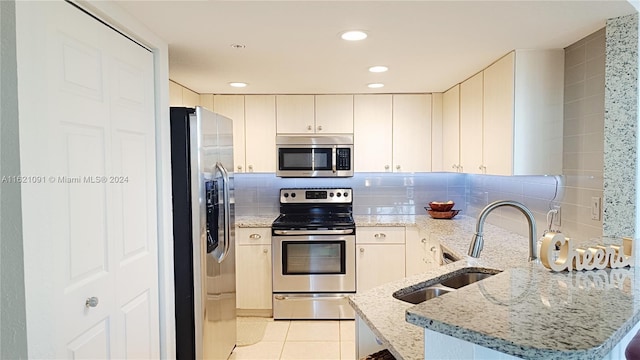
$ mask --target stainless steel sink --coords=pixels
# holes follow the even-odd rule
[[[406,288],[397,291],[392,294],[394,298],[414,304],[418,304],[479,281],[500,273],[501,271],[492,269],[469,267],[442,276],[437,283],[430,281],[424,283],[424,287],[418,289]]]
[[[418,304],[436,297],[447,293],[451,291],[446,289],[434,287],[427,287],[407,293],[401,295],[397,292],[393,294],[394,297],[400,300],[414,304]]]
[[[458,289],[462,287],[495,275],[495,273],[473,272],[465,272],[452,277],[446,280],[440,282],[440,284],[449,288]]]

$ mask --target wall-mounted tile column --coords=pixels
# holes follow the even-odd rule
[[[638,157],[638,70],[639,63],[638,52],[638,14],[634,14],[608,20],[606,27],[605,103],[604,136],[604,203],[603,234],[609,236],[634,236],[638,228],[636,218],[637,209]]]

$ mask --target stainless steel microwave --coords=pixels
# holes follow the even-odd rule
[[[276,139],[277,157],[276,176],[283,177],[353,177],[353,135],[278,135]]]

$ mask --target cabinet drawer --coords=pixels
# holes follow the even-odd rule
[[[267,245],[271,244],[271,228],[236,228],[236,240],[238,245],[257,244],[262,244]]]
[[[398,243],[405,244],[405,227],[358,227],[356,231],[356,244],[381,244]]]

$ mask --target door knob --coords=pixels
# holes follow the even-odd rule
[[[313,129],[311,125],[308,125],[307,128],[308,131],[311,131]]]
[[[263,249],[263,253],[266,253],[264,254],[268,253],[268,249]]]
[[[318,131],[322,131],[323,127],[322,129],[322,126],[318,126],[317,129]]]
[[[240,172],[242,171],[242,166],[240,165],[237,166],[237,171]]]
[[[253,166],[251,165],[248,166],[249,172],[253,172]]]
[[[359,252],[360,250],[360,253],[364,253],[365,251],[365,249],[364,248],[360,248]]]
[[[96,297],[91,297],[86,299],[86,303],[85,304],[86,308],[92,307],[96,307],[98,305],[99,301],[100,300]]]

